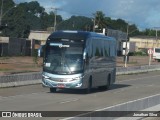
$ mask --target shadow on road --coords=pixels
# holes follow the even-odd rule
[[[108,90],[101,90],[97,88],[92,88],[92,89],[90,94],[101,92],[105,92],[110,91],[117,89],[128,87],[132,86],[131,85],[121,84],[113,84],[113,86],[112,84]],[[57,91],[55,93],[59,93],[68,94],[86,94],[85,91],[86,90],[72,89],[57,89]],[[47,93],[55,94],[50,92],[49,92]]]
[[[115,84],[111,85],[111,86],[109,90],[120,89],[121,88],[130,87],[132,85],[120,84]]]

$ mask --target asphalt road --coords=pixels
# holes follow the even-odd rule
[[[56,93],[50,93],[48,88],[43,88],[40,84],[36,85],[24,86],[20,87],[8,88],[1,88],[0,91],[0,111],[87,111],[96,110],[104,108],[118,104],[134,100],[146,97],[160,93],[160,71],[155,71],[157,72],[144,73],[142,74],[124,75],[117,76],[116,82],[115,84],[111,86],[110,90],[106,91],[100,91],[94,88],[91,94],[83,94],[83,91],[77,90],[60,90]],[[53,120],[53,117],[49,119]],[[39,119],[41,118],[36,118]]]

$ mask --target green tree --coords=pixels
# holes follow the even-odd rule
[[[130,25],[129,24],[128,30],[128,34],[131,38],[131,36],[135,36],[140,34],[138,29],[136,25],[134,24]]]
[[[83,16],[72,16],[71,18],[62,22],[58,25],[58,30],[78,30],[91,31],[93,27],[93,23],[91,19]]]
[[[42,30],[43,29],[45,29],[49,27],[54,27],[54,24],[55,16],[54,12],[50,12],[49,14],[45,13],[43,13],[43,14],[40,19],[41,19]],[[56,15],[56,19],[57,25],[61,22],[62,22],[62,17],[60,15]]]
[[[14,8],[15,4],[12,0],[2,0],[4,1],[1,0],[0,3],[0,8],[1,6],[0,11],[1,9],[0,13],[2,14],[1,19],[1,26],[6,26],[6,16],[8,13],[9,12],[13,9],[11,8]]]
[[[4,36],[15,37],[24,38],[28,38],[28,36],[30,32],[30,30],[46,30],[48,26],[49,27],[52,27],[54,23],[54,17],[55,17],[53,12],[49,13],[49,14],[44,11],[46,10],[42,7],[40,5],[37,1],[26,2],[18,4],[17,7],[14,7],[15,4],[14,3],[12,0],[9,0],[13,2],[12,7],[13,7],[12,10],[8,11],[3,20],[4,20],[3,23],[7,24],[7,28],[6,28],[2,31],[2,35]],[[58,15],[57,16],[57,22],[61,22],[62,21],[62,17]],[[3,4],[6,6],[10,6],[5,4],[10,4],[8,3]],[[6,9],[10,9],[10,7],[9,8]]]
[[[105,18],[105,14],[101,11],[97,11],[97,12],[93,14],[95,19],[95,25],[97,25],[99,30],[100,28],[102,31],[102,29],[107,27],[107,23]]]
[[[33,1],[29,3],[21,3],[14,8],[6,14],[5,19],[5,21],[8,26],[7,28],[3,30],[3,34],[4,36],[15,37],[20,37],[24,38],[28,37],[30,30],[35,29],[41,28],[39,16],[40,17],[44,11],[44,8],[40,7],[39,3],[37,1]]]

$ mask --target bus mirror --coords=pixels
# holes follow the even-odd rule
[[[86,57],[86,50],[85,48],[83,55],[83,58],[85,61]]]
[[[41,45],[38,49],[38,57],[42,57],[44,52],[44,49],[45,45]]]

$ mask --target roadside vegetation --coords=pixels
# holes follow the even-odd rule
[[[142,51],[136,51],[138,52],[133,52],[133,56],[147,56],[148,54],[146,52]]]
[[[38,1],[25,2],[17,4],[12,0],[3,0],[3,13],[5,13],[4,17],[3,15],[2,23],[0,27],[2,36],[7,36],[21,38],[28,38],[28,36],[31,30],[46,30],[53,31],[55,17],[55,13],[52,11],[48,13],[49,12],[46,12],[45,8],[41,6],[40,5]],[[118,30],[120,30],[124,32],[128,32],[127,31],[126,27],[129,26],[129,31],[135,31],[131,33],[129,33],[129,36],[144,35],[151,36],[155,36],[155,30],[151,30],[147,29],[143,31],[139,31],[136,25],[134,24],[129,25],[125,20],[121,19],[113,19],[104,14],[103,11],[96,11],[95,13],[91,13],[92,17],[84,16],[83,15],[79,16],[73,14],[69,19],[65,20],[64,21],[63,16],[59,15],[56,15],[57,29],[60,30],[78,30],[93,31],[94,21],[96,27],[95,31],[101,31],[102,33],[102,28],[108,28]],[[0,6],[2,6],[1,3],[0,1]],[[160,31],[158,31],[159,35]]]

